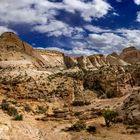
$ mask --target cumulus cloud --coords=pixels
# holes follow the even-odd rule
[[[0,0],[0,21],[9,24],[9,23],[16,24],[29,24],[34,25],[33,27],[35,31],[40,31],[44,33],[46,32],[50,32],[50,34],[55,35],[61,35],[60,31],[63,27],[64,32],[68,31],[68,32],[72,30],[72,28],[64,23],[55,19],[55,16],[59,14],[58,10],[63,10],[74,13],[78,11],[83,19],[87,21],[91,21],[93,17],[94,18],[100,18],[105,16],[112,7],[104,0],[93,0],[90,2],[85,2],[82,0],[64,0],[61,2],[51,2],[47,0],[12,0],[12,3],[11,0]],[[53,26],[53,30],[51,25],[56,25],[54,26]]]
[[[88,46],[86,49],[85,45],[87,45],[85,42],[85,44],[78,41],[74,41],[76,42],[72,42],[73,46],[71,49],[72,50],[66,50],[61,48],[55,47],[50,47],[46,49],[49,50],[47,49],[52,50],[54,50],[62,52],[68,55],[86,55],[97,54],[97,53],[93,48],[92,50],[88,49]]]
[[[84,25],[84,29],[85,29],[91,32],[100,33],[107,32],[111,32],[113,31],[109,29],[105,29],[95,26],[94,26],[90,24],[85,26]]]
[[[113,50],[118,52],[125,47],[132,45],[139,47],[140,45],[140,40],[139,38],[140,30],[133,30],[123,29],[113,30],[99,27],[91,25],[90,22],[93,18],[96,19],[104,17],[109,11],[113,9],[109,3],[105,0],[93,0],[86,2],[83,0],[64,0],[61,2],[51,2],[47,0],[11,0],[0,0],[0,22],[7,24],[30,24],[32,28],[31,31],[33,32],[37,32],[45,34],[48,36],[56,36],[54,37],[63,36],[70,37],[71,41],[69,45],[71,47],[70,50],[65,50],[61,48],[57,48],[56,46],[52,46],[48,49],[53,49],[62,51],[68,54],[74,54],[87,55],[95,53],[99,50],[99,53],[111,53]],[[77,11],[83,19],[89,24],[82,27],[73,27],[63,21],[57,20],[55,15],[59,15],[59,10],[64,10],[75,14]],[[0,33],[7,31],[14,31],[5,26],[0,26]],[[84,37],[85,30],[91,33],[87,36],[89,37]],[[140,22],[140,11],[137,14],[137,21]],[[133,0],[138,5],[140,5],[140,0]],[[123,0],[116,0],[117,2],[121,2]],[[115,16],[119,14],[111,13]]]
[[[122,49],[126,48],[124,47],[134,46],[140,49],[140,41],[139,37],[140,33],[140,30],[136,29],[126,29],[124,28],[115,30],[103,29],[99,27],[93,26],[88,26],[90,25],[86,26],[90,31],[91,33],[87,36],[89,37],[82,37],[75,40],[72,40],[69,45],[70,46],[69,50],[61,49],[63,48],[58,48],[55,46],[50,47],[49,49],[52,49],[64,52],[65,53],[71,55],[87,55],[99,53],[108,54],[114,52],[114,51],[120,53]]]
[[[137,17],[136,21],[139,22],[140,22],[140,12],[137,12]]]
[[[135,4],[140,5],[140,0],[134,0]]]
[[[123,48],[131,46],[134,46],[140,49],[140,40],[139,38],[140,30],[132,29],[118,29],[114,31],[113,30],[109,32],[105,32],[101,33],[101,32],[96,33],[96,32],[89,34],[89,37],[90,41],[94,44],[92,45],[98,47],[98,49],[99,49],[101,53],[108,53],[106,54],[113,52],[113,51],[120,52]],[[103,30],[104,32],[104,29]]]
[[[12,0],[12,2],[11,4],[11,0],[1,0],[0,3],[0,19],[5,22],[13,22],[17,23],[19,22],[35,24],[36,23],[46,23],[48,18],[54,17],[52,16],[58,12],[51,12],[51,10],[58,10],[63,9],[70,12],[74,12],[79,11],[82,17],[86,20],[91,20],[92,17],[98,18],[102,17],[108,13],[108,12],[112,7],[104,0],[92,0],[92,1],[87,3],[81,0],[63,0],[63,2],[55,3],[57,2],[52,2],[45,0]]]
[[[64,3],[66,7],[68,7],[69,10],[73,12],[73,11],[77,11],[81,12],[81,16],[85,19],[83,20],[90,21],[91,21],[93,17],[94,18],[100,18],[107,14],[109,10],[113,9],[112,8],[106,1],[102,0],[93,0],[90,2],[86,3],[80,0],[64,0]]]
[[[49,22],[49,24],[43,25],[38,25],[34,27],[33,27],[32,31],[36,31],[42,33],[47,33],[48,36],[55,36],[57,37],[62,35],[70,37],[73,37],[73,35],[77,37],[80,35],[81,37],[81,33],[85,31],[81,28],[77,27],[71,27],[67,24],[61,21],[55,20],[51,20],[53,21]]]
[[[72,40],[69,44],[70,47],[69,50],[62,49],[55,46],[51,46],[49,49],[60,51],[70,55],[88,55],[100,53],[105,54],[109,54],[115,51],[115,52],[120,53],[122,49],[126,48],[124,47],[134,46],[140,49],[140,40],[139,38],[140,30],[132,29],[125,29],[125,28],[114,30],[108,30],[93,26],[99,30],[94,30],[88,35],[89,36],[84,38],[82,37],[75,40]]]
[[[118,35],[114,33],[104,33],[100,34],[90,34],[89,37],[91,41],[92,41],[95,46],[98,46],[98,50],[99,49],[101,53],[112,53],[110,52],[114,51],[118,52],[119,51],[127,45],[127,40],[125,38]]]
[[[0,35],[5,32],[12,32],[17,33],[13,30],[8,28],[9,27],[4,26],[0,26]]]
[[[140,40],[139,36],[140,34],[140,30],[132,29],[134,30],[126,29],[120,29],[116,31],[119,33],[120,33],[127,39],[127,43],[128,43],[139,48],[140,50],[139,46],[140,48]]]
[[[41,6],[42,4],[43,6],[43,0],[40,0],[40,3],[37,2],[37,0],[24,0],[18,1],[20,0],[13,0],[11,3],[11,0],[1,0],[0,3],[0,19],[2,22],[9,23],[21,23],[34,24],[38,23],[43,24],[44,22],[44,25],[47,21],[48,14],[46,13],[45,12],[45,7]],[[50,6],[49,4],[48,6]]]

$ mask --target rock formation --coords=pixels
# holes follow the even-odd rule
[[[134,64],[139,63],[140,61],[140,51],[134,47],[128,47],[130,48],[125,48],[120,55],[120,58],[129,63]]]

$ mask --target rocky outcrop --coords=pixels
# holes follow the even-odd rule
[[[43,58],[46,62],[48,66],[48,68],[61,69],[67,68],[66,67],[64,60],[64,54],[61,52],[51,50],[41,49],[35,49]]]
[[[131,64],[135,64],[140,62],[140,51],[134,47],[128,47],[130,48],[125,48],[120,55],[120,58],[126,62]]]
[[[47,66],[48,66],[46,62],[39,53],[38,53],[28,44],[20,40],[14,33],[10,32],[5,32],[7,33],[3,33],[0,37],[0,47],[1,45],[0,49],[4,51],[3,57],[1,57],[1,60],[5,59],[7,60],[11,59],[13,57],[11,57],[8,59],[8,55],[9,51],[14,52],[15,52],[13,59],[15,56],[15,59],[22,59],[22,60],[31,58],[30,59],[35,67],[40,68],[47,68]],[[16,52],[18,53],[16,58]],[[6,54],[7,52],[7,56]],[[19,56],[20,54],[20,58]]]
[[[104,55],[100,54],[98,55],[91,55],[88,57],[91,62],[93,65],[94,66],[98,68],[102,66],[103,66],[107,65],[106,58]]]
[[[84,56],[79,57],[77,59],[78,63],[78,67],[84,70],[92,69],[96,69],[96,68],[91,62],[88,57]]]
[[[100,68],[100,67],[107,66],[111,65],[111,66],[115,65],[118,66],[116,65],[123,66],[130,65],[130,64],[121,59],[117,53],[113,53],[111,54],[106,56],[101,54],[97,55],[83,56],[78,57],[64,56],[64,62],[67,67],[67,68],[71,68],[78,67],[81,69],[86,70],[96,70]]]
[[[78,64],[78,63],[75,57],[65,56],[64,54],[64,62],[67,68],[73,68],[79,65]]]
[[[62,99],[70,104],[73,100],[78,99],[83,99],[83,94],[86,90],[90,90],[99,93],[99,97],[105,94],[109,91],[114,92],[114,95],[117,96],[124,95],[120,91],[118,87],[119,83],[124,86],[126,82],[122,79],[126,79],[127,75],[122,67],[129,65],[125,62],[115,53],[111,53],[113,54],[107,56],[100,54],[96,55],[84,56],[77,57],[67,56],[60,52],[54,51],[37,49],[33,49],[30,45],[22,41],[13,33],[8,32],[1,35],[0,39],[1,53],[0,58],[1,56],[2,61],[0,61],[0,66],[2,70],[0,77],[0,81],[1,93],[12,96],[14,95],[17,98],[29,98],[37,100],[40,99],[49,100],[53,100],[54,96],[61,100]],[[128,49],[123,51],[125,52],[132,51]],[[128,77],[127,79],[128,85],[130,80]],[[7,57],[7,61],[3,60]],[[28,65],[30,69],[26,69]],[[121,72],[119,69],[123,69]],[[132,50],[135,50],[134,47]]]
[[[130,63],[127,63],[118,57],[115,56],[117,55],[108,55],[106,58],[107,62],[111,65],[115,65],[122,66],[128,65]]]
[[[134,90],[133,93],[128,96],[124,101],[122,105],[119,109],[118,111],[119,111],[120,116],[121,116],[124,123],[127,124],[132,125],[136,124],[140,124],[140,89],[138,88]]]

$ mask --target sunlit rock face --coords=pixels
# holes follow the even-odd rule
[[[130,48],[125,48],[120,55],[120,58],[129,63],[133,64],[140,63],[140,51],[134,47],[128,47]]]

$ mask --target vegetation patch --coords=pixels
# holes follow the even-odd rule
[[[77,100],[73,101],[72,105],[75,106],[82,106],[92,104],[88,101],[80,100]]]
[[[106,97],[110,99],[111,98],[115,97],[114,91],[110,91],[112,90],[106,92]]]
[[[6,100],[2,100],[1,107],[2,110],[7,111],[9,108],[9,104]]]
[[[23,119],[23,115],[21,114],[17,114],[13,119],[17,121],[22,121]]]
[[[68,128],[68,131],[79,131],[87,129],[86,128],[86,124],[82,121],[77,121],[77,122],[72,125],[72,126]]]
[[[116,110],[109,109],[105,109],[107,110],[104,110],[102,114],[105,120],[106,126],[109,127],[111,123],[115,123],[116,121],[117,115],[118,117],[118,112],[114,111]]]
[[[5,100],[2,100],[1,107],[1,109],[5,112],[10,116],[12,116],[14,120],[23,120],[23,116],[18,114],[18,113],[17,109],[13,106],[9,106],[11,105]]]
[[[48,109],[47,107],[42,106],[38,106],[38,110],[37,113],[42,114],[46,113]]]
[[[24,108],[26,112],[31,112],[32,110],[30,106],[28,105],[27,104]]]
[[[96,130],[96,127],[94,126],[88,126],[88,128],[86,130],[89,132],[94,132],[95,134]]]

